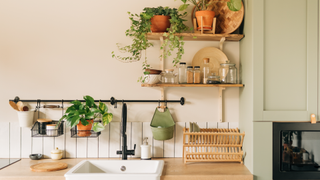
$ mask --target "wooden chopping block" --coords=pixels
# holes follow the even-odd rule
[[[49,162],[47,163],[41,163],[30,166],[31,171],[38,172],[44,172],[55,171],[65,169],[68,167],[68,164],[60,162]]]

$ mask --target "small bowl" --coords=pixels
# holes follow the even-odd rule
[[[43,154],[31,154],[30,153],[29,158],[33,160],[37,160],[41,159],[42,155]]]
[[[145,75],[146,79],[145,80],[145,84],[155,84],[159,82],[160,80],[161,75],[157,74],[148,74],[150,75]]]
[[[149,72],[149,74],[159,74],[163,71],[162,70],[152,69],[145,69],[145,72]]]

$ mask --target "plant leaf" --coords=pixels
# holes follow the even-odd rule
[[[80,105],[82,103],[80,101],[76,100],[73,101],[69,103],[76,105]]]
[[[106,113],[104,114],[103,115],[102,120],[103,122],[104,127],[105,126],[111,122],[113,118],[113,114],[111,113]]]
[[[56,124],[55,128],[58,128],[58,126],[63,119],[66,118],[67,115],[63,115],[59,120],[60,121]]]
[[[101,114],[103,114],[108,110],[106,104],[105,104],[101,102],[99,102],[99,108],[101,112]]]
[[[95,122],[93,126],[92,130],[96,132],[99,132],[105,129],[105,127],[100,123]]]
[[[75,105],[71,105],[73,106],[68,107],[66,111],[66,113],[69,113],[76,110]]]
[[[85,96],[83,97],[86,102],[86,104],[89,108],[93,107],[94,101],[94,99],[90,96],[86,95],[88,96]]]
[[[78,115],[74,115],[70,120],[70,127],[72,128],[78,124],[80,119],[80,116]]]
[[[187,9],[189,5],[190,4],[183,4],[179,6],[178,11],[183,11]]]
[[[94,118],[95,113],[94,112],[90,112],[85,114],[85,119],[88,120],[94,119]]]
[[[227,4],[228,8],[232,11],[239,11],[241,9],[242,5],[241,0],[230,0],[230,2],[227,2]]]
[[[85,126],[89,125],[89,122],[84,118],[79,119],[81,120],[81,124]]]

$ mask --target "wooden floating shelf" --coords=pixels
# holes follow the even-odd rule
[[[244,85],[242,84],[141,84],[141,87],[244,87]]]
[[[184,40],[187,41],[220,41],[224,36],[226,39],[226,41],[239,41],[245,36],[242,34],[204,34],[186,33],[180,33],[175,35],[184,37]],[[161,36],[162,37],[163,37],[163,33],[148,33],[147,35],[147,39],[150,40],[159,40]]]

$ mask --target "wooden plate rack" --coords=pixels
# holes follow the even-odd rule
[[[245,134],[244,132],[240,133],[238,128],[234,129],[228,129],[210,128],[200,129],[200,132],[189,132],[189,128],[183,128],[183,157],[184,163],[191,162],[238,162],[243,163],[243,155],[242,146]]]

